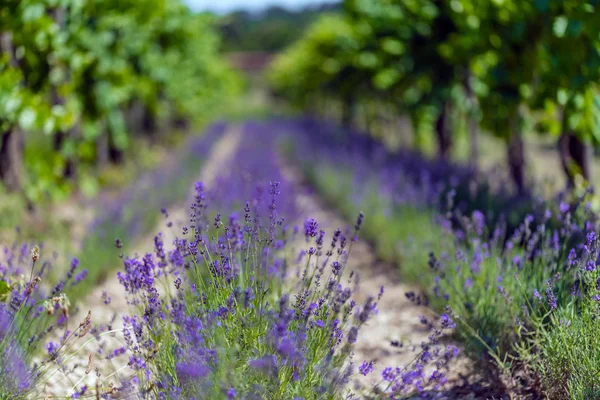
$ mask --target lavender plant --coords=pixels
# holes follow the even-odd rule
[[[359,280],[354,273],[346,271],[352,243],[363,223],[361,214],[353,231],[336,230],[328,240],[315,219],[305,219],[303,226],[290,229],[278,213],[279,182],[270,184],[269,196],[255,198],[243,207],[243,216],[234,213],[226,218],[221,213],[209,218],[205,186],[198,183],[189,226],[181,229],[170,250],[166,251],[160,235],[156,238],[154,252],[141,257],[126,258],[119,278],[136,312],[125,319],[124,348],[114,351],[118,353],[127,352],[134,374],[119,390],[145,398],[206,398],[333,399],[353,396],[349,383],[355,372],[352,350],[363,327],[377,308],[377,302],[383,293],[367,298],[363,304],[357,304],[352,298]],[[386,368],[376,392],[396,398],[427,388],[439,389],[446,382],[443,371],[457,354],[456,348],[438,343],[445,330],[454,328],[454,322],[445,314],[440,324],[426,321],[433,333],[412,365]],[[365,361],[357,370],[365,376],[373,370]]]
[[[127,354],[134,373],[119,390],[145,398],[206,398],[333,399],[352,396],[350,382],[355,370],[352,349],[383,294],[383,289],[358,305],[352,298],[359,278],[346,267],[352,244],[362,226],[362,213],[352,230],[336,230],[329,239],[314,219],[307,219],[298,228],[287,225],[301,214],[293,197],[298,189],[285,179],[276,152],[278,134],[270,135],[261,124],[249,123],[244,126],[242,141],[228,168],[217,179],[213,190],[208,190],[200,183],[196,185],[189,223],[176,229],[171,221],[166,222],[176,238],[168,251],[160,235],[156,237],[154,251],[143,256],[126,258],[119,278],[135,312],[125,319],[124,346],[114,352]],[[377,386],[360,389],[366,395],[401,398],[417,390],[436,389],[445,385],[444,369],[458,350],[438,343],[444,332],[455,325],[446,314],[441,323],[427,322],[432,331],[431,340],[424,344],[414,363],[406,366],[390,366]],[[372,373],[373,365],[365,360],[357,370],[361,375]],[[273,176],[283,181],[265,183],[265,176]],[[228,213],[214,213],[209,210],[217,205]]]
[[[0,290],[5,302],[1,309],[0,354],[5,369],[0,374],[1,398],[49,397],[47,387],[58,376],[65,376],[71,398],[200,398],[339,398],[356,396],[350,384],[354,377],[373,374],[373,361],[363,360],[357,370],[352,352],[360,333],[375,311],[384,288],[358,305],[353,298],[359,279],[346,265],[353,243],[364,223],[361,213],[353,229],[335,230],[328,239],[316,220],[308,218],[300,227],[287,226],[301,214],[294,200],[298,189],[284,177],[276,147],[279,135],[265,135],[261,124],[245,124],[243,140],[229,167],[217,178],[214,190],[208,191],[197,183],[187,226],[177,226],[167,219],[167,226],[174,231],[172,247],[165,246],[162,235],[156,236],[154,252],[123,259],[124,270],[118,275],[132,309],[121,328],[113,329],[112,322],[93,327],[91,313],[73,325],[69,301],[64,292],[85,279],[88,271],[78,271],[78,260],[73,261],[64,280],[53,286],[46,284],[50,264],[38,268],[39,254],[34,251],[29,279],[23,265],[28,247],[22,247],[19,263],[7,249]],[[357,387],[361,397],[405,398],[416,391],[439,390],[446,384],[445,371],[459,350],[440,341],[446,330],[456,327],[450,316],[444,314],[439,322],[422,320],[433,333],[410,365],[386,367],[376,387]],[[72,363],[91,341],[98,344],[86,363]],[[96,387],[81,383],[95,369]],[[209,201],[226,211],[222,214],[210,212]],[[277,177],[281,182],[266,182],[266,176]],[[104,304],[111,303],[107,293],[103,294]],[[112,372],[98,366],[106,363]],[[122,252],[122,240],[115,242]]]
[[[27,244],[4,247],[0,260],[0,366],[0,399],[16,399],[35,398],[43,396],[44,387],[54,375],[70,373],[63,368],[63,361],[74,355],[77,351],[78,345],[91,329],[91,313],[74,323],[70,302],[66,292],[75,286],[85,278],[87,271],[79,269],[79,261],[73,258],[67,272],[65,278],[52,285],[51,278],[52,265],[57,259],[44,259],[39,247]]]
[[[549,280],[544,291],[534,289],[533,299],[529,306],[534,309],[543,309],[543,313],[534,314],[528,329],[523,336],[527,340],[517,349],[521,359],[527,361],[527,367],[540,378],[545,392],[549,397],[559,399],[584,399],[597,398],[600,394],[597,372],[600,365],[596,349],[598,345],[597,320],[599,314],[600,288],[600,277],[598,273],[598,265],[600,244],[597,220],[589,212],[584,224],[576,224],[575,210],[564,205],[562,210],[567,221],[565,226],[585,232],[585,239],[568,243],[562,242],[569,250],[562,271]],[[550,251],[558,246],[554,245],[541,251]]]
[[[360,307],[351,301],[354,281],[342,282],[348,239],[338,230],[328,247],[316,221],[306,221],[304,229],[306,247],[300,256],[291,252],[289,241],[295,236],[288,232],[285,222],[276,216],[276,199],[279,193],[277,184],[273,182],[267,202],[270,212],[264,219],[258,216],[260,203],[245,206],[243,219],[234,216],[223,218],[219,213],[210,224],[205,213],[206,205],[202,185],[198,185],[191,227],[176,240],[175,247],[167,253],[158,244],[154,255],[148,254],[142,259],[127,259],[120,279],[133,304],[140,309],[140,315],[129,318],[125,339],[132,356],[131,361],[138,372],[136,383],[144,395],[168,398],[191,398],[203,395],[212,398],[310,398],[319,392],[319,398],[339,398],[352,372],[350,360],[352,346],[360,328],[376,308],[376,300],[372,298]]]
[[[91,288],[107,277],[108,272],[114,271],[119,264],[112,250],[112,241],[116,238],[124,238],[125,251],[140,234],[152,229],[159,220],[156,210],[161,208],[168,207],[175,203],[185,201],[189,188],[189,182],[193,182],[213,145],[226,129],[227,123],[219,122],[210,126],[202,136],[190,136],[173,158],[143,175],[135,184],[123,191],[115,198],[102,194],[92,206],[98,213],[89,227],[89,233],[81,241],[81,253],[93,260],[97,267],[90,270],[90,277],[74,291],[73,297],[78,298],[88,293]]]
[[[516,208],[502,207],[502,202],[480,203],[479,185],[471,185],[471,196],[466,198],[460,183],[466,175],[448,175],[425,163],[412,166],[396,161],[377,145],[359,144],[360,149],[335,136],[335,131],[320,128],[318,137],[297,123],[284,123],[284,129],[295,134],[294,145],[288,149],[305,168],[306,175],[320,192],[347,215],[361,207],[382,215],[379,223],[365,226],[364,234],[384,251],[379,251],[380,256],[397,261],[405,277],[418,277],[418,282],[428,291],[430,304],[437,310],[445,310],[457,322],[455,333],[475,358],[486,360],[490,355],[501,369],[529,371],[532,385],[541,380],[542,390],[553,398],[595,398],[598,390],[596,353],[588,351],[595,346],[594,322],[597,315],[598,290],[596,272],[597,249],[596,244],[597,216],[586,201],[587,195],[570,201],[562,195],[555,201],[544,201],[528,198]],[[481,211],[472,207],[477,204],[488,206]],[[411,170],[422,170],[419,180]],[[519,223],[515,222],[524,211],[528,212]],[[423,273],[428,262],[430,273]],[[440,212],[443,205],[450,212]],[[316,149],[315,142],[325,145]]]

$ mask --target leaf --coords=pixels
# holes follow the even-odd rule
[[[535,0],[535,5],[540,11],[544,12],[548,10],[549,0]]]
[[[32,130],[34,128],[36,120],[36,113],[34,109],[30,107],[27,107],[26,109],[22,111],[19,117],[19,125],[26,131]]]
[[[0,301],[6,301],[8,297],[8,295],[11,291],[12,290],[10,285],[5,281],[4,280],[0,280]]]
[[[564,16],[560,16],[555,19],[553,26],[553,30],[554,34],[558,37],[562,37],[565,35],[568,25],[568,19]]]

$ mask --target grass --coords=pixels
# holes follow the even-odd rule
[[[71,234],[71,225],[66,221],[57,217],[51,208],[38,208],[33,212],[27,209],[27,204],[21,195],[14,193],[6,193],[0,185],[0,188],[0,238],[0,242],[8,246],[13,243],[32,242],[41,244],[47,248],[52,250],[58,254],[65,255],[73,253],[73,247],[70,240]]]
[[[368,182],[363,182],[359,188],[355,187],[354,179],[351,171],[333,167],[324,163],[312,163],[303,166],[304,176],[326,202],[337,209],[347,220],[352,221],[359,212],[363,211],[367,217],[362,228],[362,236],[374,246],[377,255],[381,260],[398,263],[402,276],[411,282],[419,282],[426,287],[430,282],[423,282],[424,277],[421,272],[428,260],[428,253],[425,249],[435,251],[441,248],[444,233],[439,225],[435,223],[436,213],[430,210],[419,210],[414,207],[393,205],[389,199],[380,195],[382,189],[374,178]],[[357,191],[364,194],[359,200],[356,195]]]

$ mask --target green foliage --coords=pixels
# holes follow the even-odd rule
[[[313,95],[330,90],[343,97],[355,91],[354,85],[360,85],[362,78],[360,72],[361,54],[356,54],[356,50],[360,48],[360,35],[346,19],[333,15],[322,17],[306,32],[306,39],[297,43],[277,59],[270,75],[270,79],[278,93],[284,95],[299,104],[307,104]]]
[[[540,82],[536,89],[537,99],[555,104],[562,113],[556,122],[561,132],[572,132],[587,142],[600,140],[600,125],[597,120],[598,100],[598,92],[597,83],[600,78],[600,43],[596,33],[600,26],[600,17],[596,9],[600,4],[596,1],[583,2],[575,1],[543,2],[543,8],[548,14],[544,35],[540,48],[540,59],[539,66]]]
[[[524,118],[539,119],[538,128],[554,134],[570,133],[589,143],[600,138],[600,126],[596,111],[600,105],[597,84],[600,75],[599,1],[457,0],[438,0],[416,1],[384,0],[373,1],[347,0],[343,2],[344,13],[333,20],[325,19],[316,22],[299,41],[282,54],[272,67],[271,82],[276,92],[313,112],[322,113],[339,105],[356,113],[355,100],[385,102],[411,118],[415,128],[433,115],[442,156],[458,135],[443,124],[448,117],[447,107],[464,108],[463,119],[471,119],[484,130],[506,140],[519,137],[526,126]],[[511,159],[511,167],[523,168],[525,162],[518,162],[522,154]],[[421,142],[420,129],[416,129],[417,142]],[[517,181],[522,174],[515,172],[513,176]],[[517,151],[511,148],[508,155]]]
[[[0,11],[2,50],[0,61],[0,126],[2,131],[18,129],[24,134],[28,154],[25,161],[27,172],[26,193],[31,200],[38,201],[47,195],[54,197],[70,192],[74,185],[65,172],[68,163],[82,164],[83,169],[103,160],[103,152],[122,152],[132,147],[132,134],[143,133],[127,122],[133,105],[140,104],[147,117],[159,121],[170,121],[183,118],[205,123],[221,101],[237,87],[238,81],[218,53],[219,42],[210,16],[193,14],[182,1],[157,0],[127,1],[105,0],[86,2],[75,0],[9,0]],[[44,135],[51,136],[52,140],[41,139]],[[94,176],[84,171],[83,176]]]
[[[269,7],[265,11],[255,14],[244,11],[234,12],[222,18],[219,22],[219,31],[222,37],[224,52],[238,52],[259,51],[274,52],[279,51],[290,45],[299,39],[307,27],[323,12],[337,12],[340,7],[335,3],[314,7],[309,7],[296,11],[289,10],[276,6]]]

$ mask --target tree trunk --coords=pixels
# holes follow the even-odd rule
[[[507,151],[507,158],[510,175],[519,194],[525,193],[525,173],[526,169],[525,154],[525,145],[521,134],[519,117],[517,115],[512,118],[510,136],[508,140]]]
[[[413,145],[414,149],[422,152],[424,149],[424,141],[423,136],[421,130],[421,121],[417,112],[410,112],[409,116],[411,123],[413,134]]]
[[[437,138],[438,144],[438,154],[441,159],[448,159],[450,154],[451,146],[452,145],[448,127],[447,126],[447,107],[445,103],[441,108],[440,113],[435,123],[435,130]]]
[[[66,132],[64,131],[59,131],[54,133],[53,142],[53,147],[55,152],[62,153],[65,160],[65,165],[62,174],[64,178],[71,179],[75,178],[76,174],[76,166],[77,164],[75,158],[72,154],[70,155],[64,154],[65,151],[64,147],[68,139],[72,137],[72,129]],[[52,105],[64,105],[64,99],[59,94],[55,86],[51,88],[52,95]]]
[[[558,148],[561,164],[566,177],[567,183],[567,189],[572,190],[575,185],[575,177],[574,172],[571,166],[571,162],[569,146],[569,142],[570,140],[569,135],[563,132],[558,140]]]
[[[587,182],[593,182],[593,148],[571,132],[563,132],[558,141],[559,153],[562,167],[567,179],[567,189],[572,190],[575,186],[575,179],[577,175],[581,175]]]
[[[0,135],[0,179],[9,191],[17,191],[21,190],[23,181],[23,144],[21,136],[19,132],[16,128],[9,128]]]
[[[9,65],[14,68],[18,68],[19,67],[17,59],[15,52],[15,49],[12,43],[12,32],[0,32],[0,48],[1,52],[8,55]]]
[[[23,140],[19,130],[15,127],[8,127],[6,130],[0,133],[0,179],[9,191],[17,191],[22,189],[23,171]],[[0,57],[3,53],[8,55],[9,65],[14,68],[18,68],[18,63],[15,53],[15,49],[12,43],[12,32],[0,32]]]
[[[190,126],[190,122],[189,121],[185,116],[181,115],[176,115],[172,120],[172,124],[173,128],[180,130],[186,131],[189,130]]]
[[[346,129],[351,129],[353,124],[354,116],[354,102],[352,98],[344,98],[342,101],[342,109],[341,122],[342,126]]]
[[[109,129],[108,148],[108,156],[111,163],[119,165],[123,164],[124,160],[124,151],[116,146],[113,136]]]
[[[74,179],[76,176],[76,169],[77,164],[75,158],[71,155],[64,155],[65,161],[64,169],[62,174],[64,178],[69,179]],[[59,131],[54,134],[53,147],[56,152],[64,153],[64,147],[66,142],[70,136],[70,133]]]
[[[103,169],[108,165],[109,161],[109,155],[108,132],[105,130],[107,129],[104,123],[98,122],[98,124],[103,124],[98,128],[101,130],[100,134],[97,139],[96,144],[96,164],[99,169]]]
[[[470,150],[469,161],[469,165],[475,172],[478,168],[479,154],[478,122],[476,118],[475,113],[477,106],[477,101],[473,93],[470,80],[471,76],[469,69],[467,67],[464,84],[464,88],[469,107],[467,115],[467,123],[469,134],[469,144]]]
[[[365,102],[361,108],[363,115],[362,117],[364,126],[364,131],[370,134],[374,134],[373,123],[372,114],[371,116],[369,104]]]
[[[578,167],[581,174],[586,181],[591,183],[593,180],[593,150],[592,146],[582,140],[576,135],[572,135],[570,142],[570,152],[571,156]]]
[[[475,120],[472,116],[468,117],[469,143],[470,150],[469,161],[469,165],[474,171],[478,171],[479,159],[479,129],[477,120]]]
[[[414,147],[415,128],[412,123],[411,118],[404,114],[400,114],[394,122],[397,126],[398,132],[400,138],[400,142],[401,146],[405,148],[409,148]]]
[[[153,111],[148,107],[144,105],[142,121],[142,125],[143,133],[151,137],[155,136],[157,132],[157,125],[155,115]]]
[[[54,132],[53,143],[53,147],[55,152],[63,153],[65,160],[65,164],[62,174],[63,178],[72,179],[76,176],[76,161],[74,156],[64,154],[65,143],[72,137],[72,131],[64,132],[65,131]],[[60,6],[49,11],[49,15],[57,24],[63,30],[65,26],[65,9]],[[64,98],[59,93],[57,87],[53,83],[51,90],[52,104],[56,106],[59,105],[64,105]]]
[[[144,109],[144,105],[139,101],[137,100],[130,103],[125,114],[125,119],[128,132],[131,132],[135,134],[142,131],[142,124]]]

